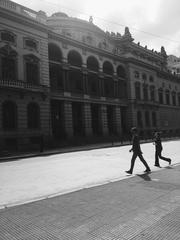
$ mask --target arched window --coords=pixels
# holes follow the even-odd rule
[[[110,62],[106,61],[105,61],[103,65],[103,72],[109,75],[113,75],[114,69],[113,71],[113,66]]]
[[[61,51],[58,46],[57,46],[54,44],[50,43],[48,46],[49,61],[60,62],[62,61],[62,55]]]
[[[35,56],[31,54],[27,55],[24,56],[25,63],[26,77],[26,81],[29,83],[36,85],[38,85],[40,81],[39,76],[39,59]]]
[[[87,67],[90,71],[91,70],[95,72],[88,72],[88,93],[91,95],[98,95],[99,93],[99,79],[98,74],[99,66],[98,62],[96,58],[92,56],[90,56],[89,58],[88,56],[87,63]]]
[[[138,127],[143,127],[142,116],[142,114],[139,110],[137,113],[137,123]]]
[[[87,68],[90,70],[98,72],[99,68],[99,66],[98,62],[96,58],[92,56],[90,56],[89,58],[88,56],[87,63]]]
[[[126,72],[124,67],[122,66],[118,66],[117,69],[117,76],[122,78],[126,78]]]
[[[82,65],[82,60],[81,56],[77,51],[73,50],[71,50],[68,54],[68,63],[74,66],[81,67]]]
[[[73,50],[71,50],[68,55],[68,62],[71,66],[71,68],[69,72],[69,82],[70,90],[75,93],[83,93],[83,76],[82,72],[80,68],[82,65],[82,60],[81,56],[77,51]],[[78,66],[79,68],[79,69],[77,68]]]
[[[61,64],[62,60],[62,55],[61,51],[57,45],[51,43],[48,45],[49,61],[49,71],[50,81],[51,89],[56,91],[57,90],[62,90],[64,89],[63,76],[63,72]]]
[[[2,124],[3,130],[15,130],[17,127],[17,107],[15,103],[11,101],[5,101],[2,105]]]
[[[40,110],[38,104],[34,103],[29,103],[27,107],[27,124],[29,129],[36,129],[40,128]]]

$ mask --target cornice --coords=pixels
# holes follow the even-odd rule
[[[17,13],[4,8],[0,7],[0,17],[10,20],[12,20],[14,22],[20,23],[21,25],[25,25],[36,29],[37,30],[44,32],[48,32],[49,27],[33,19],[29,18]]]
[[[161,70],[157,67],[147,63],[139,60],[137,59],[131,58],[127,58],[126,61],[128,63],[132,63],[132,64],[141,66],[152,70],[159,71]]]

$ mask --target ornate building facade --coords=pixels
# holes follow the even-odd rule
[[[28,148],[39,142],[42,135],[46,144],[76,141],[83,142],[103,141],[107,139],[122,139],[128,137],[130,126],[137,126],[140,130],[143,137],[150,137],[154,130],[159,129],[165,133],[176,137],[180,132],[180,85],[179,78],[169,73],[167,69],[167,56],[163,46],[160,52],[154,51],[135,43],[127,27],[123,35],[105,32],[93,24],[93,19],[86,21],[80,19],[69,17],[64,13],[56,13],[49,17],[42,11],[37,12],[8,0],[0,0],[0,135],[0,145],[2,149],[19,150]]]

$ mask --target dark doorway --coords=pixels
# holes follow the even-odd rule
[[[101,135],[102,131],[101,130],[102,128],[100,120],[100,108],[98,104],[91,104],[91,111],[92,125],[93,135]]]
[[[127,118],[127,111],[126,107],[121,107],[121,118],[122,130],[122,134],[124,138],[127,138],[129,133],[128,125]]]
[[[73,126],[74,136],[84,136],[84,132],[83,115],[83,104],[78,102],[73,102],[72,105],[72,110]]]
[[[107,119],[108,129],[109,135],[115,135],[116,131],[115,133],[115,118],[114,107],[109,105],[107,107]]]
[[[64,105],[63,101],[53,100],[51,102],[51,113],[52,129],[52,133],[54,138],[59,140],[65,138],[64,120]]]

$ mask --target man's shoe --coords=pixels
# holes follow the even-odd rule
[[[169,165],[171,165],[171,161],[173,160],[169,159]]]
[[[157,164],[153,165],[160,168],[161,168],[161,166]]]
[[[132,171],[128,170],[130,171],[125,171],[126,173],[131,174],[132,174]]]
[[[146,169],[144,172],[146,173],[151,172],[151,169]]]

